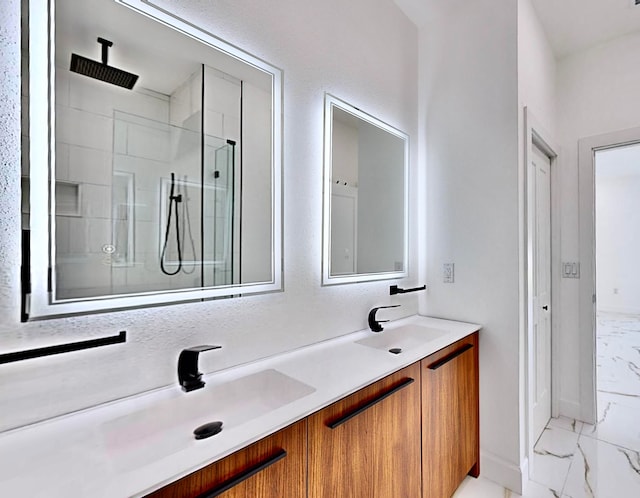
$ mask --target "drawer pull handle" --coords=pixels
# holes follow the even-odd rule
[[[398,391],[406,387],[414,382],[414,378],[407,378],[399,384],[383,394],[337,420],[326,425],[330,428],[334,429],[378,403]]]
[[[258,473],[287,456],[286,450],[282,449],[280,451],[267,459],[249,468],[235,476],[217,485],[213,488],[197,496],[197,498],[213,498],[218,496]]]
[[[447,363],[454,359],[473,347],[473,344],[465,344],[461,348],[447,356],[427,367],[432,370],[435,370],[443,366]]]

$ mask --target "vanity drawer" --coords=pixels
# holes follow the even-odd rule
[[[220,497],[225,498],[299,498],[306,495],[306,468],[307,464],[306,445],[307,421],[304,419],[225,458],[187,476],[149,495],[154,498]]]

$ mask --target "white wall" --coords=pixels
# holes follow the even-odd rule
[[[479,0],[472,2],[433,0],[431,21],[420,30],[420,125],[427,132],[421,139],[421,159],[427,162],[426,195],[427,220],[426,233],[426,271],[429,293],[421,302],[420,311],[427,315],[471,321],[484,325],[480,335],[480,429],[482,474],[515,490],[521,487],[519,321],[519,220],[517,34],[517,4],[508,0]],[[442,263],[455,263],[455,283],[445,285],[442,281]]]
[[[580,261],[579,239],[578,154],[578,139],[636,127],[640,124],[640,99],[636,96],[640,83],[640,33],[622,37],[569,56],[558,61],[557,74],[557,120],[558,140],[562,149],[561,202],[562,261]],[[590,284],[584,279],[562,279],[561,304],[563,312],[560,325],[562,332],[560,337],[561,359],[560,370],[557,374],[560,380],[561,414],[580,418],[580,406],[583,401],[580,396],[580,350],[577,346],[581,334],[589,331],[580,331],[578,318],[580,288]],[[589,261],[581,261],[581,265],[588,265]]]
[[[556,117],[556,60],[543,28],[530,0],[518,0],[518,116],[519,199],[520,227],[519,233],[520,303],[520,345],[519,349],[520,367],[520,466],[525,470],[528,449],[534,443],[528,440],[527,425],[527,370],[529,366],[527,360],[527,346],[528,338],[525,320],[527,309],[527,281],[525,277],[527,273],[526,263],[527,255],[526,237],[527,225],[525,204],[526,200],[526,181],[527,167],[525,161],[526,140],[525,119],[525,106],[529,116],[535,117],[538,126],[543,128],[547,140],[555,141]],[[557,310],[558,317],[562,310]]]
[[[596,176],[596,232],[597,302],[598,310],[628,313],[640,313],[640,259],[637,254],[640,246],[640,174],[623,176]],[[600,168],[600,154],[607,154],[605,150],[596,156],[596,169]],[[640,162],[637,168],[640,172]]]
[[[223,349],[202,356],[201,368],[206,371],[217,370],[367,327],[366,314],[371,307],[395,302],[404,304],[398,313],[411,314],[417,311],[416,295],[388,297],[389,281],[321,287],[323,106],[325,90],[415,136],[417,132],[417,29],[390,0],[303,2],[293,0],[217,2],[157,2],[194,23],[284,70],[284,272],[285,291],[281,293],[34,322],[19,324],[20,206],[20,102],[20,8],[18,0],[7,0],[0,11],[2,23],[0,89],[0,182],[0,341],[4,352],[109,335],[126,328],[128,343],[0,366],[1,429],[6,429],[142,391],[176,382],[176,361],[181,348],[204,343],[222,344]],[[475,312],[458,308],[449,310],[455,318],[476,318]],[[414,273],[417,265],[417,249],[412,245],[410,267]],[[487,341],[486,353],[493,354],[496,341]],[[412,241],[418,223],[413,218]],[[508,201],[496,211],[512,206]],[[412,169],[416,171],[414,147]],[[484,312],[476,317],[483,322]]]

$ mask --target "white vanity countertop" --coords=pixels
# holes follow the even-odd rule
[[[184,394],[177,386],[160,389],[26,427],[0,434],[0,496],[23,497],[115,497],[142,496],[287,426],[363,387],[421,359],[480,329],[480,325],[418,316],[413,316],[386,324],[384,333],[376,334],[365,330],[245,365],[204,376],[206,387]],[[259,385],[262,405],[249,404],[245,421],[240,420],[238,409],[229,416],[210,396],[227,383],[266,370],[270,372],[267,381]],[[391,354],[383,344],[381,349],[356,343],[364,339],[384,341],[384,337],[407,329],[406,325],[426,327],[440,331],[424,342],[410,338],[401,354]],[[287,387],[277,386],[281,393],[289,388],[302,396],[278,408],[268,407],[269,379],[284,380]],[[197,425],[221,419],[224,423],[222,432],[207,439],[195,440],[192,433]],[[206,415],[192,416],[192,406],[211,406]]]

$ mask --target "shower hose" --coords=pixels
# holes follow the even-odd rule
[[[169,198],[169,204],[166,227],[163,247],[161,252],[160,265],[161,271],[165,274],[170,276],[178,274],[181,271],[183,262],[180,239],[180,226],[178,212],[178,203],[182,202],[182,194],[175,195],[175,175],[172,171]],[[176,241],[178,256],[178,266],[176,270],[172,272],[167,271],[164,264],[166,251],[169,239],[172,215],[175,217]],[[174,211],[174,204],[175,206],[175,214]]]

